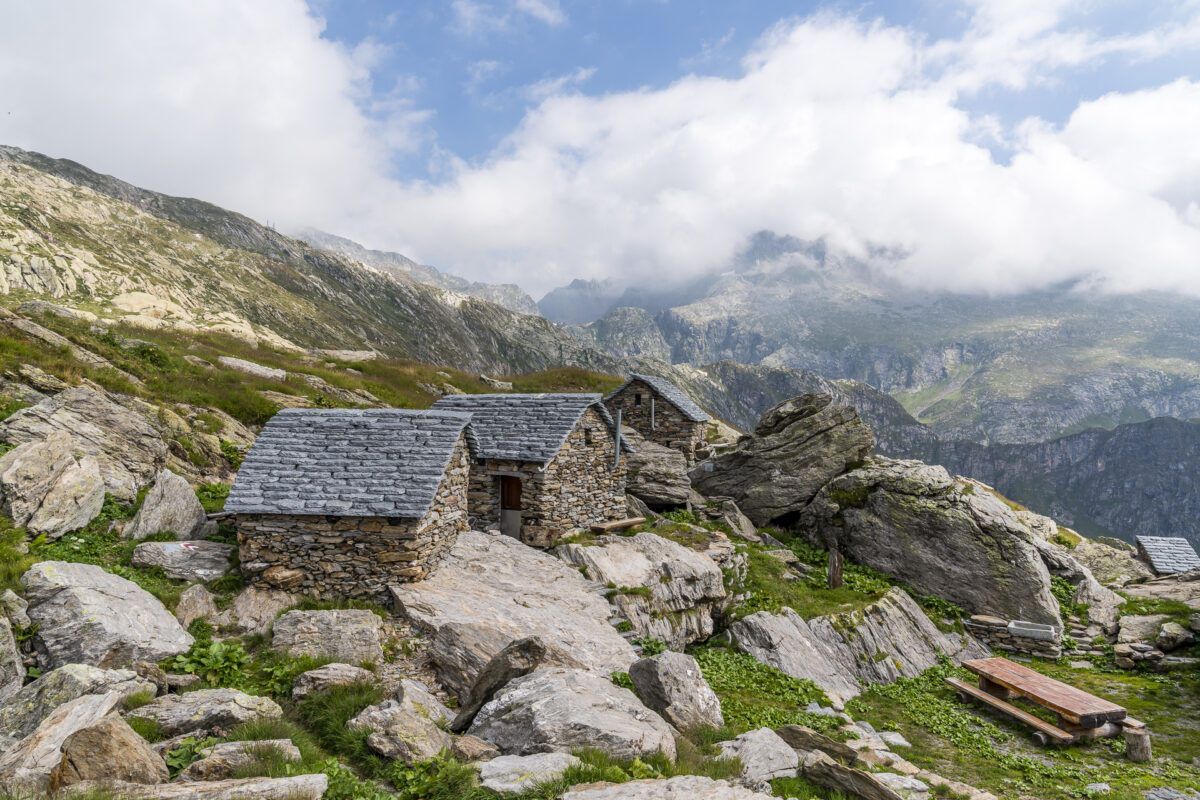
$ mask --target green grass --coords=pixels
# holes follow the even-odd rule
[[[354,731],[346,728],[346,723],[368,706],[381,702],[384,697],[383,688],[371,683],[360,682],[347,685],[331,687],[327,691],[308,695],[295,706],[298,718],[312,734],[316,742],[324,749],[348,759],[355,766],[363,770],[369,775],[378,775],[384,766],[384,761],[367,747],[366,739],[370,732],[365,730]]]
[[[21,551],[27,547],[28,533],[22,528],[15,527],[7,517],[0,516],[0,594],[9,589],[20,594],[24,592],[18,578],[38,559],[34,555]]]
[[[784,562],[766,553],[766,548],[756,545],[746,546],[748,567],[746,581],[737,589],[748,594],[748,598],[731,613],[735,619],[760,611],[775,613],[787,606],[806,619],[827,614],[858,610],[882,597],[892,586],[886,579],[870,570],[847,563],[843,572],[844,586],[830,590],[825,583],[825,554],[795,541],[790,547],[802,560],[814,567],[811,578],[796,580]]]

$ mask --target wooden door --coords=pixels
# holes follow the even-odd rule
[[[513,476],[500,476],[500,517],[501,533],[519,539],[521,531],[522,488],[522,482],[520,478]]]

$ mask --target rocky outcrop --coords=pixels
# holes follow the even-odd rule
[[[234,778],[238,770],[268,756],[282,761],[296,763],[302,760],[300,750],[288,739],[225,742],[199,751],[199,758],[182,771],[178,777],[179,782],[200,781],[220,781]]]
[[[199,502],[195,493],[185,479],[169,470],[163,469],[158,473],[150,490],[137,513],[122,531],[122,536],[140,540],[154,534],[165,532],[175,533],[177,539],[190,539],[206,521],[206,512]]]
[[[73,734],[97,724],[119,705],[122,696],[116,691],[104,694],[86,695],[59,706],[29,734],[0,757],[0,786],[4,786],[10,791],[32,795],[44,794],[49,788],[51,775],[61,762],[63,745]]]
[[[459,711],[449,725],[449,730],[461,732],[467,729],[480,709],[493,698],[495,694],[514,679],[530,673],[547,662],[547,650],[545,645],[538,637],[528,637],[509,644],[490,660],[480,672],[468,692],[460,698]]]
[[[29,604],[28,615],[38,626],[35,642],[41,660],[48,669],[75,662],[102,667],[118,666],[138,661],[157,661],[185,652],[194,641],[157,599],[132,582],[107,572],[98,566],[54,561],[36,563],[21,578]]]
[[[73,463],[70,448],[72,440],[70,434],[64,431],[59,431],[46,439],[26,442],[0,457],[0,512],[8,516],[16,526],[24,526],[39,508],[43,499],[49,492],[63,472]]]
[[[1190,571],[1142,583],[1128,585],[1122,590],[1131,597],[1156,600],[1170,600],[1182,603],[1200,612],[1200,568]]]
[[[16,642],[12,624],[7,617],[0,615],[0,703],[4,703],[10,696],[14,694],[22,687],[26,674],[23,658]]]
[[[777,778],[796,777],[799,765],[799,757],[792,747],[769,728],[761,728],[744,733],[729,741],[721,742],[717,745],[723,757],[740,759],[743,766],[741,775],[742,780],[751,785],[760,785]]]
[[[705,680],[695,659],[687,654],[668,651],[651,657],[638,660],[628,670],[636,695],[646,706],[659,714],[678,730],[685,731],[704,726],[719,729],[724,723],[719,699]]]
[[[794,677],[812,680],[839,706],[860,693],[862,684],[890,683],[899,677],[914,677],[937,664],[939,655],[944,654],[960,659],[986,656],[986,649],[958,634],[942,634],[907,593],[893,588],[882,598],[859,611],[818,617],[806,621],[789,608],[776,615],[758,611],[730,625],[730,633],[736,645],[759,660]]]
[[[812,543],[825,547],[838,547],[849,559],[902,581],[921,593],[943,597],[976,613],[1061,626],[1058,604],[1050,590],[1050,576],[1035,545],[1035,537],[988,488],[976,482],[953,478],[942,468],[917,462],[875,458],[863,467],[837,477],[824,487],[798,517],[798,531]]]
[[[289,611],[274,621],[272,648],[294,656],[305,655],[354,663],[372,662],[381,663],[384,655],[380,639],[382,626],[380,617],[368,610],[346,609],[338,610]]]
[[[266,366],[235,357],[225,356],[219,356],[218,361],[223,366],[258,378],[281,381],[286,380],[288,373],[284,370]]]
[[[218,610],[215,601],[214,595],[203,585],[196,584],[188,588],[182,593],[174,611],[176,617],[185,629],[189,627],[193,621],[216,615]]]
[[[49,789],[54,794],[68,786],[90,780],[107,781],[116,780],[140,784],[160,784],[169,780],[169,771],[163,758],[116,713],[111,713],[92,726],[77,731],[66,738],[61,747],[61,760],[49,776]]]
[[[579,759],[572,755],[564,753],[551,752],[520,756],[501,756],[484,763],[480,768],[480,778],[482,786],[495,792],[506,793],[521,793],[540,783],[556,780],[568,769],[581,763]]]
[[[279,778],[250,778],[220,781],[182,782],[148,785],[113,781],[80,783],[68,790],[67,796],[96,794],[118,797],[124,800],[321,800],[328,787],[328,777],[321,773]]]
[[[335,686],[343,686],[363,682],[368,682],[374,680],[374,674],[362,668],[348,664],[338,663],[331,663],[313,670],[306,671],[295,678],[292,687],[292,697],[297,700],[315,692],[321,692]]]
[[[1125,600],[1110,589],[1100,585],[1089,569],[1072,556],[1074,551],[1068,551],[1048,541],[1035,539],[1035,545],[1047,568],[1052,575],[1066,579],[1077,588],[1072,602],[1088,606],[1088,619],[1110,632],[1115,629],[1121,608]]]
[[[687,460],[682,452],[640,438],[629,437],[635,450],[627,456],[628,471],[625,491],[645,502],[650,509],[659,510],[681,507],[687,504],[691,486],[689,481]]]
[[[176,542],[143,542],[134,548],[131,559],[132,566],[146,568],[161,568],[170,578],[191,582],[208,582],[224,576],[231,569],[230,556],[235,547],[223,543],[201,540]]]
[[[723,780],[715,780],[700,776],[684,775],[662,780],[637,780],[619,784],[608,783],[580,785],[573,787],[560,796],[560,800],[684,800],[770,800],[770,796]]]
[[[1132,545],[1116,540],[1099,541],[1092,539],[1083,539],[1071,551],[1071,555],[1090,570],[1096,580],[1105,586],[1121,586],[1132,581],[1153,579],[1154,574],[1145,564],[1136,558],[1136,550]]]
[[[260,634],[269,631],[274,622],[281,612],[297,604],[300,598],[285,591],[248,586],[235,597],[231,607],[216,616],[214,624],[222,626],[234,625],[242,631],[251,634]]]
[[[269,698],[251,695],[232,689],[207,689],[163,696],[128,713],[127,717],[153,720],[164,737],[203,732],[209,734],[222,735],[240,723],[259,718],[278,719],[282,718],[282,709]]]
[[[535,636],[542,640],[553,663],[588,667],[603,675],[626,670],[636,657],[632,648],[608,622],[612,610],[598,587],[562,561],[508,537],[469,531],[462,533],[439,567],[424,581],[390,587],[399,612],[434,637],[429,655],[443,684],[456,694],[465,694],[489,660],[514,640]]]
[[[367,739],[368,747],[389,760],[399,760],[409,764],[427,760],[452,747],[454,739],[441,727],[449,721],[451,714],[422,685],[407,679],[402,684],[396,697],[366,708],[346,724],[349,729],[371,731]]]
[[[567,752],[587,748],[599,749],[617,758],[633,758],[659,752],[673,759],[676,753],[672,729],[661,717],[643,706],[632,692],[614,685],[608,678],[587,671],[553,668],[537,671],[512,681],[481,710],[469,732],[494,744],[505,754],[524,755],[541,752]]]
[[[155,683],[139,676],[132,670],[105,670],[83,664],[69,664],[43,674],[31,683],[23,687],[0,706],[0,735],[22,738],[30,734],[60,706],[87,695],[114,693],[121,699],[140,693],[157,691]]]
[[[105,488],[97,459],[86,455],[66,467],[25,526],[33,533],[43,535],[52,540],[60,538],[63,534],[83,528],[100,514],[104,502]]]
[[[642,532],[632,536],[607,536],[600,539],[600,546],[562,545],[554,551],[564,560],[585,569],[588,578],[614,588],[609,590],[610,601],[622,616],[629,620],[640,635],[659,639],[674,649],[681,649],[692,642],[709,638],[713,630],[712,609],[726,597],[721,571],[712,560],[700,553],[651,533]]]
[[[15,444],[45,440],[55,431],[65,431],[73,436],[72,451],[76,458],[92,457],[96,459],[107,492],[123,500],[133,500],[140,488],[149,483],[169,459],[168,448],[156,429],[143,417],[119,405],[93,389],[86,387],[73,387],[50,397],[38,404],[18,411],[0,424],[0,440]]]
[[[756,525],[763,526],[799,512],[829,480],[866,458],[874,445],[872,433],[853,408],[835,404],[829,395],[810,394],[792,398],[768,410],[759,421],[752,436],[743,437],[732,450],[713,459],[710,472],[706,463],[691,472],[692,485],[703,495],[729,496]]]

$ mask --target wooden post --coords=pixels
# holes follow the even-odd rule
[[[828,588],[833,589],[840,588],[843,584],[843,557],[839,550],[836,546],[830,549],[828,567],[828,573],[827,580]]]
[[[1152,754],[1150,735],[1148,729],[1126,728],[1124,734],[1127,749],[1126,753],[1129,760],[1136,762],[1146,762],[1151,760]]]

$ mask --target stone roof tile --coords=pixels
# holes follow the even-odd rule
[[[1169,537],[1137,536],[1138,547],[1144,554],[1157,574],[1172,574],[1184,572],[1193,569],[1200,568],[1200,558],[1188,540],[1181,537]]]
[[[673,383],[663,378],[652,375],[633,373],[629,379],[616,390],[608,395],[605,399],[611,398],[623,390],[636,380],[646,383],[658,394],[673,405],[690,420],[694,422],[705,422],[710,420],[710,416],[701,408],[685,393]]]

